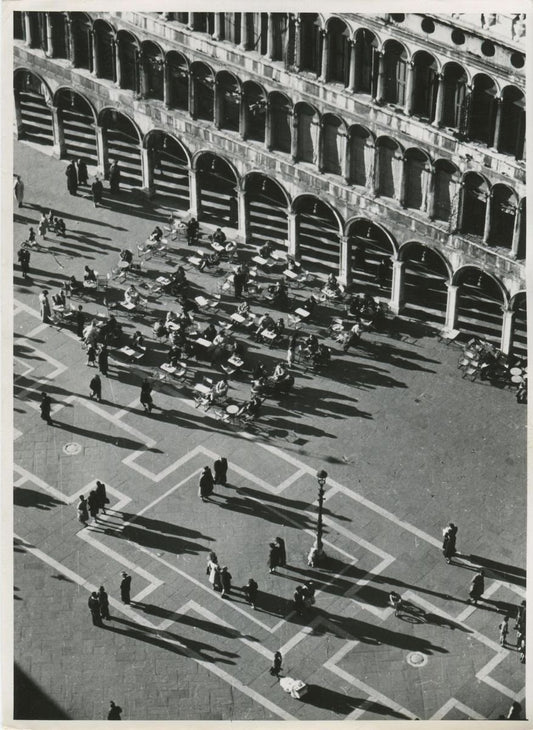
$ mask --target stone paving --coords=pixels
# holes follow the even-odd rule
[[[15,718],[97,720],[105,717],[110,698],[123,707],[125,720],[271,720],[498,719],[515,699],[524,702],[526,680],[515,647],[498,644],[500,614],[517,606],[525,594],[525,413],[511,393],[460,379],[456,352],[419,325],[404,323],[412,337],[366,334],[364,346],[348,355],[338,353],[329,376],[306,373],[297,365],[295,394],[282,402],[269,401],[257,430],[242,432],[193,407],[191,381],[179,388],[162,388],[153,394],[157,408],[150,417],[139,408],[139,382],[130,365],[113,359],[100,404],[88,399],[88,382],[93,373],[73,332],[40,323],[37,296],[42,286],[54,289],[67,273],[79,277],[87,261],[102,273],[111,270],[122,247],[144,241],[161,212],[124,196],[97,212],[88,199],[66,197],[62,161],[53,160],[28,144],[15,142],[15,167],[25,181],[28,207],[15,211],[15,242],[38,220],[39,206],[61,212],[69,230],[65,243],[52,236],[47,251],[32,253],[32,281],[24,281],[15,269],[14,609],[17,674],[42,701],[32,703],[20,688]],[[308,568],[306,560],[316,526],[316,469],[327,468],[324,544],[328,559],[320,569]],[[79,529],[75,507],[79,493],[87,494],[97,478],[107,483],[109,512],[87,528]],[[222,453],[230,462],[228,487],[217,487],[212,501],[202,504],[197,495],[198,472]],[[236,588],[227,600],[211,590],[205,574],[206,556],[213,549],[230,569]],[[311,689],[303,702],[290,698],[269,672],[274,650],[284,654],[283,675],[304,679]],[[87,604],[89,592],[103,583],[110,594],[112,620],[102,629],[92,626]],[[440,551],[442,527],[451,520],[459,525],[458,548],[464,557],[455,565],[446,565]],[[291,599],[295,586],[311,578],[317,583],[316,605],[302,617],[293,613]],[[280,534],[288,546],[288,566],[271,575],[267,570],[268,542]],[[486,569],[486,600],[476,608],[466,602],[473,568],[481,564]],[[45,389],[54,398],[53,427],[39,418],[38,394]],[[259,582],[260,596],[254,612],[239,589],[252,575]],[[120,570],[133,575],[132,606],[119,602]],[[387,600],[390,589],[400,593],[409,606],[396,618]],[[189,277],[205,290],[214,291],[214,278],[192,272]],[[232,380],[232,396],[245,398],[249,383]],[[82,304],[91,315],[102,310],[102,299]],[[250,359],[266,351],[247,340]],[[171,252],[176,263],[185,252],[178,241]],[[192,366],[196,377],[210,370],[200,362]],[[153,357],[161,359],[162,346],[150,341]],[[80,453],[66,454],[62,447],[79,443]],[[264,355],[271,361],[284,354],[273,349]],[[235,301],[229,296],[221,306],[230,312]],[[153,316],[139,326],[147,335]]]

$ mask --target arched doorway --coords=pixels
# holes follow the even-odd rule
[[[404,313],[408,315],[424,321],[444,325],[447,303],[447,283],[450,278],[449,271],[442,256],[432,249],[418,242],[410,242],[400,249],[399,257],[405,264],[403,275],[403,291]]]
[[[53,122],[51,109],[47,101],[50,101],[50,92],[42,80],[30,71],[21,69],[15,71],[14,78],[15,103],[18,114],[18,121],[19,137],[43,145],[50,146],[54,145]]]
[[[338,273],[340,261],[339,221],[332,209],[315,196],[303,195],[294,201],[294,210],[296,214],[296,234],[300,261],[305,264],[309,264],[324,271]]]
[[[527,303],[526,292],[520,292],[513,297],[512,304],[512,308],[514,312],[513,331],[511,346],[511,353],[516,356],[523,357],[527,356]]]
[[[190,207],[189,184],[189,160],[184,148],[178,141],[168,134],[154,129],[146,135],[145,144],[149,152],[149,159],[152,171],[152,177],[156,195],[166,200],[171,207],[182,210],[186,210]]]
[[[283,190],[277,182],[259,173],[250,173],[244,180],[244,186],[246,197],[246,206],[248,226],[247,233],[253,244],[259,245],[266,240],[271,240],[276,248],[286,249],[286,242],[288,237],[287,218],[287,197]]]
[[[118,160],[122,173],[121,180],[123,184],[135,187],[142,185],[142,166],[140,150],[140,138],[136,127],[128,117],[120,112],[110,109],[105,109],[100,116],[100,123],[103,128],[104,140],[107,150],[108,163]]]
[[[386,293],[390,294],[392,279],[392,270],[391,257],[396,254],[390,235],[379,226],[366,219],[358,219],[349,224],[347,228],[348,242],[350,254],[351,278],[357,290],[369,293],[375,296]],[[383,261],[387,267],[380,284],[378,274],[378,269]]]
[[[59,122],[63,130],[65,158],[82,158],[86,164],[96,165],[98,161],[95,127],[95,118],[92,109],[87,100],[71,89],[61,89],[56,92],[55,103],[58,108]]]
[[[457,311],[456,324],[457,328],[471,335],[484,338],[490,341],[499,348],[501,340],[502,324],[502,306],[504,302],[503,292],[496,280],[477,267],[467,266],[459,270],[454,277],[454,283],[458,285]]]
[[[211,153],[202,153],[196,162],[198,191],[202,219],[220,226],[230,226],[234,228],[237,224],[238,212],[236,190],[237,180],[234,172],[228,163],[223,159]]]

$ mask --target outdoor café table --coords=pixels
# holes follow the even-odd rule
[[[160,369],[167,373],[172,375],[176,372],[177,368],[173,366],[168,363],[164,363],[160,365]]]
[[[511,376],[522,376],[522,372],[523,372],[522,368],[518,367],[514,367],[510,369],[510,372]]]
[[[207,395],[211,392],[211,388],[201,383],[197,383],[194,387],[194,390],[202,394],[203,395]]]
[[[238,324],[243,324],[246,320],[246,318],[241,315],[237,313],[235,313],[231,315],[230,319],[234,322]]]
[[[91,280],[84,280],[83,287],[85,289],[97,289],[97,281]]]
[[[261,337],[268,341],[270,345],[273,343],[276,338],[276,333],[270,330],[261,330],[260,337]]]
[[[295,280],[298,278],[298,274],[296,273],[292,270],[287,268],[283,272],[283,273],[287,278],[291,280]]]
[[[234,355],[232,357],[228,358],[227,362],[234,366],[234,367],[239,368],[244,364],[243,360]]]
[[[131,265],[131,263],[125,260],[121,260],[118,264],[119,268],[123,270],[128,269]]]
[[[229,421],[232,421],[237,415],[240,409],[241,408],[237,405],[233,404],[232,405],[228,405],[225,410],[226,415],[227,415]]]
[[[296,309],[295,310],[295,314],[296,314],[303,319],[307,319],[310,315],[310,312],[302,308],[298,308]]]
[[[267,262],[268,259],[266,259],[258,255],[255,256],[251,259],[260,266],[264,266]]]
[[[520,374],[514,374],[512,375],[511,376],[511,382],[515,384],[520,384],[524,382],[524,379],[522,375]]]
[[[286,261],[287,259],[287,255],[284,251],[280,250],[274,250],[270,255],[272,259],[276,260],[277,261]]]
[[[117,351],[123,354],[130,358],[135,357],[138,353],[133,349],[128,346],[124,346]]]
[[[159,283],[163,285],[167,285],[171,283],[171,280],[166,277],[162,276],[160,276],[155,280]]]
[[[225,246],[218,243],[219,242],[213,241],[211,243],[211,247],[218,253],[225,251]]]
[[[205,338],[199,337],[194,341],[202,346],[208,348],[206,347],[211,347],[213,343]]]

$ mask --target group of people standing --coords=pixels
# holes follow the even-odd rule
[[[89,180],[87,165],[83,159],[79,158],[69,163],[65,171],[68,192],[72,195],[77,195],[78,186],[88,186]],[[110,165],[108,173],[110,190],[114,195],[120,191],[121,171],[118,161],[114,160]],[[97,174],[91,184],[91,191],[95,208],[102,202],[104,188],[102,180]],[[15,195],[17,198],[17,191],[15,188]]]
[[[106,515],[106,505],[110,503],[106,493],[105,484],[97,479],[95,489],[91,490],[87,498],[80,494],[77,510],[78,521],[86,528],[88,525],[89,515],[96,523],[98,520],[98,515],[101,510]]]
[[[220,457],[214,462],[213,468],[213,472],[209,466],[204,467],[200,475],[198,489],[198,494],[202,501],[207,502],[214,489],[214,485],[219,484],[226,487],[227,481],[228,462],[226,457]]]

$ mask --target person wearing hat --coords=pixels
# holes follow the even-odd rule
[[[121,575],[122,579],[120,585],[121,599],[123,603],[128,604],[130,603],[130,597],[131,585],[132,577],[122,570]]]
[[[110,707],[107,718],[109,720],[121,720],[121,714],[123,710],[120,706],[116,705],[114,701],[110,701]]]
[[[92,619],[93,625],[101,627],[103,626],[100,614],[100,604],[97,592],[93,591],[90,596],[88,600],[88,605],[91,612]]]
[[[478,600],[480,600],[484,592],[484,571],[480,570],[472,579],[470,586],[469,597],[469,601],[477,605]]]

